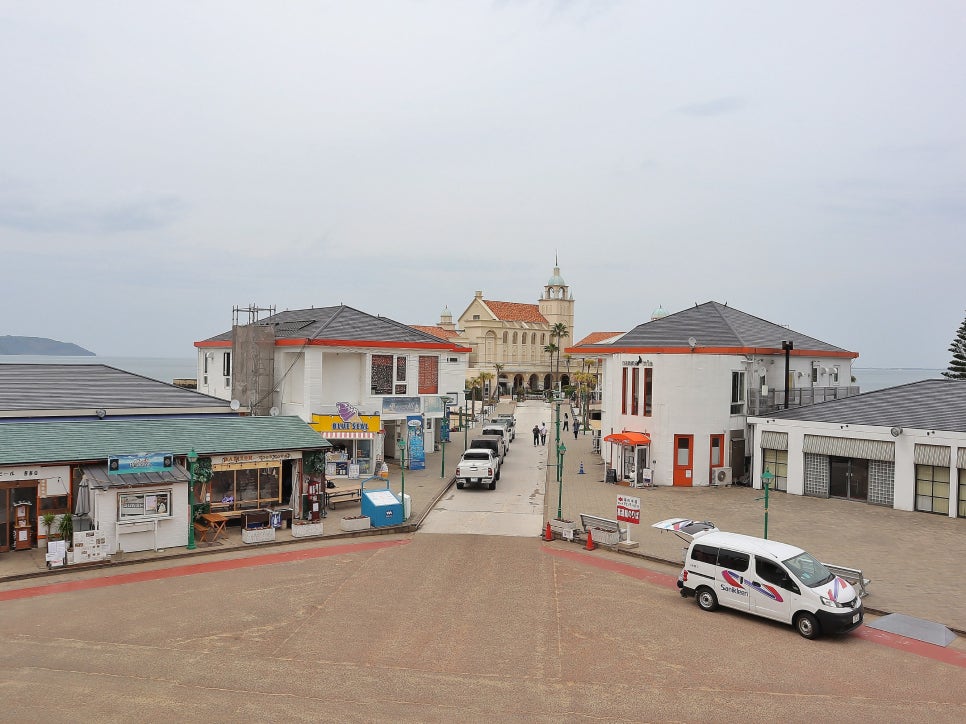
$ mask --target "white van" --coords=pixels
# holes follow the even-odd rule
[[[863,623],[863,608],[860,597],[852,585],[832,573],[818,560],[802,549],[775,541],[712,529],[695,532],[686,554],[685,563],[677,584],[682,596],[694,596],[699,607],[711,612],[721,605],[793,625],[804,638],[813,639],[824,633],[843,633],[853,630]]]

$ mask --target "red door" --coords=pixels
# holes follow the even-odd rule
[[[715,469],[724,465],[724,434],[714,434],[710,436],[710,450],[709,459],[710,463],[709,478],[710,483],[714,483]]]
[[[674,435],[674,449],[673,486],[693,486],[693,435]]]

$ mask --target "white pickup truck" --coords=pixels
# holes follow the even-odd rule
[[[456,487],[461,489],[468,484],[477,484],[492,491],[496,486],[496,482],[500,476],[500,459],[491,450],[483,448],[473,448],[465,451],[457,466],[456,479]]]

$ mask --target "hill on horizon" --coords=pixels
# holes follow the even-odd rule
[[[96,356],[96,354],[75,344],[55,340],[47,338],[5,335],[0,337],[0,355],[39,355],[62,356]]]

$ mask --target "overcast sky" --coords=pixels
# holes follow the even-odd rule
[[[860,354],[856,367],[947,367],[949,345],[966,313],[964,230],[966,215],[966,3],[929,1],[777,2],[458,1],[218,2],[27,2],[0,0],[0,241],[4,303],[0,333],[71,341],[102,355],[192,357],[194,342],[231,329],[233,305],[287,309],[344,304],[411,324],[435,324],[445,306],[458,318],[479,288],[487,299],[536,303],[556,258],[577,302],[572,342],[593,331],[630,330],[661,306],[670,313],[712,299]]]

